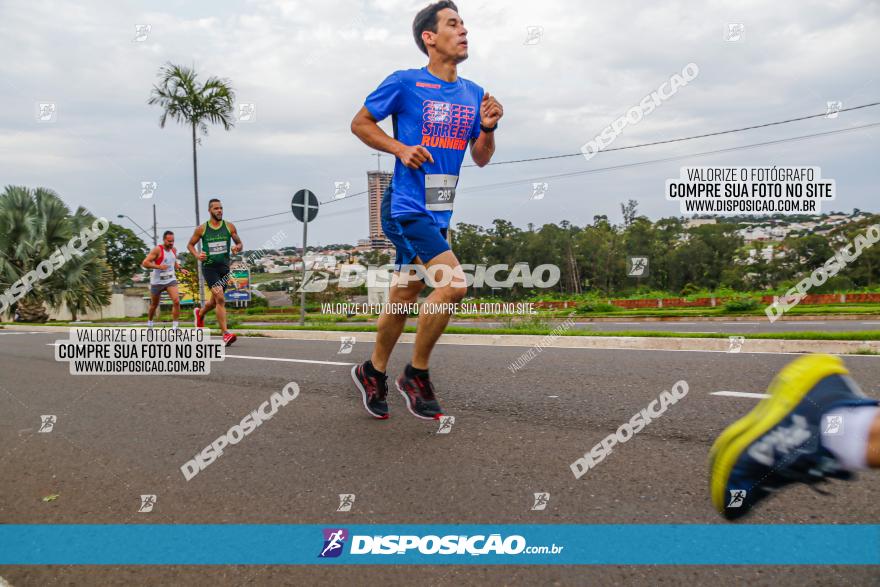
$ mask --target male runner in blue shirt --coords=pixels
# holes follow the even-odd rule
[[[494,132],[503,113],[502,105],[478,85],[457,75],[457,65],[468,58],[467,30],[454,3],[446,0],[429,5],[417,14],[412,25],[416,45],[430,60],[425,68],[397,71],[388,76],[366,101],[351,123],[351,131],[368,146],[396,156],[394,177],[382,200],[382,225],[386,236],[395,244],[397,269],[390,286],[390,304],[413,304],[426,284],[405,266],[421,266],[438,285],[429,296],[424,310],[420,312],[413,357],[395,384],[413,415],[425,419],[438,419],[442,414],[428,372],[429,355],[450,319],[449,305],[460,302],[466,293],[465,278],[458,260],[449,247],[447,236],[460,168],[468,145],[474,162],[481,167],[488,164],[495,150]],[[370,360],[354,367],[351,374],[362,396],[364,407],[374,418],[388,418],[386,363],[405,325],[407,314],[392,311],[380,314],[376,343]],[[377,124],[390,115],[394,126],[392,139]],[[402,270],[409,278],[399,283]]]

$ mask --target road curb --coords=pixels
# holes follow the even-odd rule
[[[726,338],[625,337],[529,335],[454,334],[444,334],[437,344],[518,347],[592,349],[608,349],[730,352],[730,340]],[[749,353],[809,353],[854,354],[867,349],[880,353],[880,341],[847,341],[746,339],[738,352]],[[329,331],[289,331],[265,330],[256,332],[266,337],[305,340],[339,341],[342,336],[353,337],[359,342],[375,342],[376,333]],[[415,334],[406,333],[401,335],[400,342],[411,343],[415,341]]]
[[[437,344],[513,347],[631,350],[730,352],[731,344],[729,338],[677,338],[673,337],[585,336],[483,334],[444,334]],[[880,353],[880,341],[745,339],[738,353],[806,353],[859,354],[867,350]],[[339,342],[342,337],[355,338],[357,342],[375,342],[376,332],[360,332],[305,330],[264,330],[248,329],[239,333],[257,335],[266,338]],[[69,326],[27,326],[11,325],[3,328],[8,331],[29,331],[68,332]],[[403,333],[399,342],[414,343],[416,335],[412,333]]]

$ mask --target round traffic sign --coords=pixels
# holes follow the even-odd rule
[[[315,194],[309,190],[301,189],[294,194],[291,203],[292,212],[296,219],[302,222],[311,222],[316,218],[318,211],[319,203]],[[307,220],[303,220],[306,216],[305,211],[308,210]]]

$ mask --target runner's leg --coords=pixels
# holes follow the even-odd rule
[[[159,301],[161,293],[154,294],[151,293],[150,300],[150,305],[148,311],[148,323],[152,323],[154,316],[159,305]]]
[[[227,325],[225,303],[224,290],[221,284],[211,288],[213,307],[216,307],[217,320],[220,327],[221,333],[225,334],[227,331]]]
[[[177,326],[179,322],[180,308],[180,303],[178,287],[175,285],[173,286],[169,286],[166,290],[168,293],[173,305],[172,310],[172,314],[173,326]]]
[[[209,297],[204,306],[201,310],[201,314],[204,319],[207,313],[214,309],[216,304],[215,299],[213,295],[213,287],[212,289],[212,295]]]
[[[433,258],[426,265],[426,272],[438,285],[427,298],[424,311],[420,311],[416,339],[411,365],[416,369],[428,370],[429,358],[433,348],[445,329],[451,316],[451,310],[442,306],[459,303],[465,296],[467,291],[465,277],[457,258],[450,249]]]
[[[380,315],[377,322],[377,335],[371,359],[373,367],[381,372],[385,372],[388,360],[405,326],[408,314],[400,311],[399,306],[396,311],[388,312],[384,310]],[[396,304],[410,304],[415,302],[424,287],[424,281],[413,278],[414,272],[410,271],[411,276],[405,285],[398,285],[400,274],[395,271],[389,290],[389,302],[394,310]]]

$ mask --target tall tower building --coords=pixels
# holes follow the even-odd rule
[[[374,250],[393,247],[392,243],[386,237],[382,229],[381,220],[381,203],[383,194],[388,185],[390,185],[393,173],[380,171],[368,171],[367,175],[367,179],[369,206],[369,238],[371,246]]]

